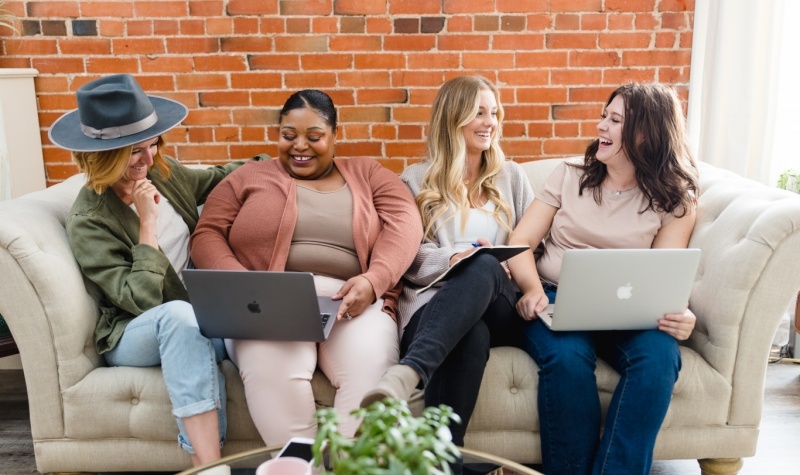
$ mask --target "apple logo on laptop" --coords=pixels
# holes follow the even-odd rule
[[[630,299],[632,296],[632,291],[633,287],[629,282],[628,284],[624,286],[620,286],[617,290],[617,295],[618,299]]]
[[[252,313],[261,313],[261,311],[260,304],[255,301],[255,299],[252,303],[248,303],[247,305],[247,309]]]

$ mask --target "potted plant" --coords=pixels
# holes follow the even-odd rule
[[[4,27],[10,29],[15,33],[19,32],[18,31],[14,23],[16,19],[15,15],[9,11],[3,8],[6,2],[5,0],[0,0],[0,27]]]
[[[321,467],[324,458],[326,468],[321,469],[321,473],[333,473],[337,475],[382,475],[394,474],[435,475],[452,473],[449,464],[461,455],[452,440],[449,427],[450,421],[461,421],[449,406],[427,407],[420,417],[413,417],[405,401],[386,399],[372,404],[368,408],[356,410],[352,413],[363,421],[354,439],[347,438],[338,432],[338,416],[334,409],[328,408],[317,411],[315,415],[319,427],[312,449],[314,466]]]
[[[779,188],[797,193],[800,193],[800,171],[792,169],[787,169],[780,174],[777,185]]]

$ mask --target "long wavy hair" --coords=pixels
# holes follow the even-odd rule
[[[427,141],[427,150],[429,166],[424,177],[421,190],[415,197],[421,214],[426,238],[434,239],[437,220],[446,215],[451,205],[462,215],[462,223],[466,223],[469,210],[474,204],[470,196],[481,188],[490,201],[496,205],[493,215],[500,226],[510,231],[513,219],[510,207],[502,197],[494,182],[496,175],[501,171],[505,157],[499,145],[499,140],[504,113],[497,88],[485,78],[478,76],[460,76],[447,81],[440,89],[433,103]],[[488,150],[483,151],[479,176],[467,186],[463,182],[466,169],[467,149],[463,128],[473,120],[479,112],[480,94],[483,89],[491,91],[497,103],[497,125]],[[443,222],[454,218],[449,215]]]
[[[72,152],[73,159],[81,170],[86,176],[86,187],[93,190],[98,194],[102,194],[113,184],[121,179],[128,167],[133,146],[130,145],[116,149],[103,151],[85,152]],[[166,142],[163,136],[159,136],[157,143],[158,150],[153,159],[153,166],[166,180],[170,175],[171,167],[163,153]]]
[[[640,212],[650,209],[671,213],[680,208],[678,216],[683,216],[690,207],[698,192],[698,178],[696,164],[689,146],[684,115],[679,97],[673,88],[659,83],[631,83],[619,87],[612,92],[606,103],[606,107],[618,96],[623,97],[625,113],[622,132],[622,149],[634,166],[637,185],[648,201],[648,206]],[[586,148],[583,165],[577,166],[585,172],[580,180],[579,194],[583,193],[584,189],[591,189],[596,202],[600,204],[602,197],[602,184],[607,174],[606,165],[595,158],[600,143],[598,138]]]

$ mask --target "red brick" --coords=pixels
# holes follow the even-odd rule
[[[650,13],[638,13],[635,17],[635,28],[638,30],[651,30],[658,29],[660,23],[656,16]]]
[[[645,12],[654,11],[656,0],[605,0],[605,10],[613,12],[615,11],[628,12]]]
[[[408,91],[404,89],[365,89],[357,92],[357,104],[376,104],[399,103],[406,103],[408,100]]]
[[[520,52],[515,55],[517,68],[562,68],[568,65],[569,51],[560,51],[550,52],[546,51]]]
[[[342,35],[338,36],[334,36],[330,38],[330,51],[355,51],[359,52],[364,51],[380,51],[382,46],[381,38],[376,36],[352,35]]]
[[[367,124],[348,124],[344,125],[338,124],[337,139],[351,141],[366,140],[370,140],[369,125]]]
[[[300,70],[300,59],[299,55],[293,54],[267,54],[265,55],[249,55],[247,60],[251,70]]]
[[[338,82],[340,87],[362,88],[369,87],[389,87],[391,83],[389,72],[384,71],[346,71],[338,73]]]
[[[552,131],[553,133],[546,137],[570,137],[581,136],[581,130],[580,123],[574,122],[557,122],[553,124]],[[596,133],[596,128],[588,131],[592,133]],[[598,111],[602,110],[602,106],[598,106]],[[600,113],[598,112],[598,122],[599,120]]]
[[[235,73],[231,74],[231,87],[235,89],[274,89],[279,88],[283,85],[281,75],[278,73],[264,73],[248,72],[246,73]]]
[[[148,38],[116,38],[112,40],[112,47],[115,56],[129,54],[143,55],[148,54],[161,54],[165,53],[164,39]]]
[[[266,135],[265,131],[263,127],[241,127],[240,130],[241,141],[262,142],[266,140]]]
[[[391,33],[392,29],[392,23],[389,18],[371,17],[366,17],[366,25],[367,33],[372,34],[386,34]]]
[[[430,114],[430,103],[426,106],[400,106],[392,108],[392,119],[394,122],[405,123],[428,123]]]
[[[187,161],[198,160],[202,162],[208,160],[215,160],[221,157],[229,157],[228,148],[226,145],[215,145],[206,143],[201,145],[192,145],[190,144],[177,146],[176,149],[181,161]]]
[[[193,0],[189,2],[189,14],[192,16],[208,17],[221,16],[225,13],[225,2],[222,0]]]
[[[447,25],[447,29],[450,34],[457,33],[468,33],[473,31],[473,20],[471,16],[454,16],[447,19],[446,23]]]
[[[352,107],[339,107],[339,118],[341,122],[367,122],[371,123],[380,122],[388,122],[390,119],[389,107],[382,107],[372,106],[362,107],[358,106]]]
[[[548,105],[520,104],[522,105],[504,104],[505,120],[545,120],[550,118],[550,106]]]
[[[5,50],[9,55],[42,56],[54,55],[58,54],[58,41],[53,39],[37,38],[32,40],[24,39],[18,39],[13,36],[8,38],[3,38],[1,43],[5,45]]]
[[[43,58],[31,58],[31,67],[37,69],[40,74],[61,74],[80,73],[85,72],[84,63],[82,58],[69,58],[45,57]]]
[[[154,22],[154,30],[159,34],[169,35],[170,34],[180,34],[196,36],[200,36],[206,34],[205,24],[205,20],[191,19],[185,19],[178,22],[178,30],[173,33],[168,33],[162,30],[172,23],[159,21]]]
[[[237,52],[250,53],[269,52],[273,50],[273,39],[268,37],[258,36],[260,37],[235,37],[221,38],[220,48],[219,51],[226,52]]]
[[[634,29],[635,25],[636,16],[632,14],[614,14],[612,15],[608,15],[608,29],[616,31],[628,31]]]
[[[338,15],[376,15],[385,14],[387,10],[387,0],[333,0],[334,13]]]
[[[173,73],[188,73],[194,71],[192,58],[184,56],[158,56],[151,58],[143,55],[139,60],[143,72],[154,73],[152,72]]]
[[[619,67],[621,60],[619,53],[615,51],[604,51],[600,52],[590,51],[572,51],[569,55],[570,58],[569,63],[569,67]]]
[[[660,32],[655,34],[655,41],[654,48],[678,48],[678,43],[679,37],[677,34],[669,32]]]
[[[389,169],[389,170],[399,174],[405,169],[406,165],[405,160],[393,158],[377,158],[376,160],[385,168]]]
[[[388,157],[415,157],[422,158],[426,156],[426,146],[424,142],[421,141],[417,142],[389,142],[385,143],[386,155]]]
[[[71,1],[48,1],[44,2],[27,2],[27,16],[34,18],[45,18],[49,19],[58,18],[76,18],[80,17],[79,7],[79,3]]]
[[[233,123],[237,124],[250,126],[255,125],[268,125],[277,124],[279,121],[279,109],[243,109],[234,111],[233,118]]]
[[[578,49],[597,49],[598,33],[546,33],[545,44],[548,49],[567,49],[571,50]]]
[[[536,70],[518,70],[502,71],[498,72],[498,77],[500,81],[510,86],[519,85],[530,86],[545,85],[549,84],[550,74],[547,70],[538,69]]]
[[[214,133],[215,127],[190,127],[187,133],[189,141],[193,143],[214,142]]]
[[[439,36],[438,41],[440,50],[488,50],[490,37],[489,35],[449,35],[447,36]]]
[[[278,3],[281,16],[282,15],[301,15],[305,16],[322,15],[330,15],[332,11],[332,0],[279,0]]]
[[[207,18],[206,21],[206,30],[208,35],[224,36],[232,34],[234,30],[233,25],[233,20],[228,18]]]
[[[289,94],[284,94],[283,91],[267,90],[269,91],[251,91],[251,97],[252,107],[268,107],[281,108]]]
[[[275,50],[279,52],[290,52],[294,51],[299,52],[305,51],[310,52],[321,52],[328,51],[328,39],[326,35],[318,36],[294,36],[290,37],[286,36],[280,36],[275,38]]]
[[[503,120],[502,129],[502,138],[522,137],[527,136],[524,123],[511,122]]]
[[[223,124],[229,124],[233,123],[231,119],[231,114],[228,110],[205,109],[196,109],[190,110],[189,114],[183,122],[184,126],[206,125],[217,126]]]
[[[67,55],[110,55],[111,43],[109,39],[79,37],[72,37],[70,38],[61,38],[58,42],[61,53]]]
[[[354,65],[356,69],[361,70],[377,69],[381,70],[400,69],[405,68],[405,56],[401,54],[379,54],[356,54],[354,57]]]
[[[60,94],[38,94],[38,107],[48,110],[69,110],[76,107],[76,103],[75,94],[71,92]]]
[[[188,74],[186,75],[177,75],[175,79],[176,88],[179,90],[222,90],[227,89],[227,77],[223,74]]]
[[[543,143],[543,152],[547,154],[563,156],[581,155],[592,140],[580,139],[569,139],[551,138]]]
[[[690,16],[688,13],[663,13],[661,16],[661,27],[664,29],[674,29],[681,30],[689,28],[690,26],[689,20]]]
[[[423,127],[418,125],[402,125],[402,124],[398,126],[398,138],[404,140],[421,140],[423,137]]]
[[[655,65],[668,66],[690,64],[691,51],[687,50],[678,50],[668,49],[670,50],[630,51],[623,52],[623,65],[628,66],[657,66]]]
[[[232,16],[243,15],[274,15],[278,13],[278,2],[274,0],[229,0],[227,3],[227,14]],[[280,3],[284,3],[282,0]]]
[[[602,11],[602,0],[550,0],[550,12],[598,12]]]
[[[303,55],[300,57],[302,69],[307,70],[344,70],[352,68],[354,61],[352,54],[329,54],[313,54]]]
[[[321,88],[331,88],[336,87],[336,73],[324,73],[317,72],[313,73],[285,73],[285,86],[290,89]]]
[[[515,57],[514,53],[493,53],[486,52],[482,53],[462,53],[462,66],[466,69],[514,69]]]
[[[507,157],[513,158],[516,157],[530,157],[539,155],[541,147],[542,141],[528,138],[529,139],[510,139],[502,141],[502,147]]]
[[[194,57],[194,63],[196,70],[200,72],[213,71],[225,72],[244,71],[248,70],[248,65],[244,56],[238,55],[204,55]]]
[[[340,19],[341,25],[340,33],[349,34],[365,33],[366,29],[366,23],[364,17],[343,17]]]
[[[642,82],[647,82],[654,81],[656,77],[656,68],[639,68],[633,69],[629,67],[623,67],[612,70],[608,70],[603,73],[603,84],[613,85],[615,87],[621,84],[633,81]]]
[[[124,36],[126,29],[126,25],[124,21],[119,20],[99,19],[98,22],[98,35],[106,37],[115,37]]]
[[[90,73],[100,74],[121,73],[126,72],[131,73],[135,73],[139,71],[139,62],[138,58],[132,57],[93,57],[86,58],[86,71]]]
[[[374,141],[370,141],[366,142],[337,142],[336,149],[337,156],[352,157],[358,156],[379,157],[383,156],[381,143]]]
[[[659,3],[659,11],[695,11],[695,0],[661,0]]]
[[[260,29],[261,33],[266,34],[278,34],[285,33],[285,19],[281,18],[260,18]]]
[[[471,13],[482,13],[495,11],[494,10],[493,0],[442,0],[442,11],[448,14]]]
[[[49,153],[45,162],[49,162],[56,157],[59,161],[67,159],[67,163],[46,163],[45,167],[48,180],[48,185],[57,183],[67,179],[75,174],[79,171],[77,167],[74,163],[69,163],[70,155],[68,151],[66,154],[58,153],[57,156],[51,157]]]
[[[34,78],[35,90],[37,94],[54,92],[56,93],[70,90],[68,81],[66,77],[62,76],[51,77],[47,76],[44,77],[38,76]],[[73,109],[75,106],[73,103]]]
[[[560,86],[543,87],[521,87],[516,89],[516,98],[519,103],[538,103],[551,104],[555,102],[565,102],[568,97],[567,90]]]
[[[534,138],[548,138],[559,135],[555,133],[555,128],[562,124],[558,123],[554,124],[551,122],[532,122],[528,124],[527,131],[528,136]],[[577,134],[577,127],[575,127],[575,131],[567,136],[573,136]]]
[[[91,2],[68,2],[71,3],[80,3],[80,16],[84,18],[100,17],[131,18],[134,16],[134,2],[130,1],[93,1]]]
[[[570,88],[568,99],[571,102],[594,102],[605,103],[613,88],[598,86],[581,86]]]
[[[690,68],[688,67],[676,68],[665,67],[659,68],[658,77],[659,81],[670,84],[674,84],[678,83],[689,84],[689,72]]]
[[[556,30],[567,31],[571,30],[574,31],[580,29],[580,22],[581,16],[576,14],[568,13],[570,14],[559,14],[554,17]]]
[[[599,33],[598,40],[599,47],[602,49],[643,49],[649,47],[651,42],[652,37],[650,33],[634,33]]]
[[[166,38],[167,46],[167,52],[175,54],[217,53],[221,51],[220,47],[219,40],[215,38]]]
[[[498,31],[500,23],[499,21],[499,17],[495,15],[479,15],[474,17],[473,21],[473,25],[474,31],[478,32],[491,31]]]
[[[407,59],[407,69],[458,69],[460,65],[460,57],[458,53],[417,53],[411,52],[406,55]]]
[[[153,20],[130,20],[126,22],[126,30],[125,28],[126,36],[130,37],[135,36],[151,36],[153,33]]]
[[[529,31],[541,31],[552,28],[554,21],[554,15],[548,14],[532,14],[527,16],[526,20],[527,22],[527,27]]]
[[[531,12],[546,12],[548,9],[548,0],[496,0],[496,7],[498,12],[530,13]]]
[[[564,85],[577,85],[592,84],[596,82],[598,78],[602,76],[603,69],[582,69],[580,70],[571,70],[553,71],[551,75],[551,79],[554,83]]]
[[[248,93],[244,91],[215,91],[213,92],[201,92],[199,95],[201,107],[219,107],[242,106],[250,106],[250,97]]]
[[[339,32],[339,25],[337,17],[317,17],[312,19],[311,32],[315,34],[334,34]]]
[[[238,17],[233,19],[232,30],[235,35],[250,35],[259,34],[261,25],[258,18],[250,17]]]
[[[441,13],[441,2],[435,1],[405,0],[388,0],[389,14],[396,15],[409,15],[436,14]]]
[[[188,2],[184,1],[177,1],[161,0],[157,2],[146,2],[140,1],[135,3],[135,11],[137,17],[157,17],[176,18],[188,16]]]
[[[530,34],[510,34],[494,35],[494,40],[492,46],[492,50],[512,50],[516,51],[525,50],[536,50],[544,48],[545,34],[532,33]]]
[[[352,89],[336,89],[325,91],[331,98],[334,103],[337,107],[344,105],[355,105],[355,91]]]
[[[391,77],[392,79],[391,84],[398,87],[417,87],[421,86],[434,87],[440,87],[444,81],[444,75],[438,71],[405,71],[404,70],[391,72]]]
[[[286,18],[286,32],[294,34],[305,33],[311,33],[311,27],[310,18],[302,17],[304,18]]]
[[[405,35],[401,36],[387,36],[384,40],[383,46],[384,51],[405,51],[409,52],[414,51],[425,51],[434,50],[436,43],[436,37],[432,35]]]
[[[397,126],[393,125],[385,124],[375,124],[370,126],[371,134],[371,138],[378,140],[393,140],[397,138]]]
[[[581,16],[581,20],[580,29],[584,31],[595,30],[603,30],[607,28],[608,20],[608,15],[599,13],[582,13]]]
[[[237,145],[231,144],[229,156],[234,160],[244,159],[248,159],[254,156],[265,153],[270,156],[277,156],[277,151],[275,147],[259,143],[260,144],[246,145]]]

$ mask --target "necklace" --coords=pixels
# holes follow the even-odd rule
[[[613,191],[614,195],[619,196],[623,193],[626,192],[633,190],[633,189],[637,187],[635,185],[631,187],[626,189],[621,190],[619,189]]]

